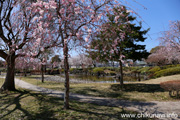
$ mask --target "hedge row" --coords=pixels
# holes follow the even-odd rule
[[[180,64],[176,64],[178,65],[169,65],[161,66],[161,69],[165,69],[175,67],[180,67]]]
[[[82,68],[84,69],[80,68],[70,68],[70,73],[81,73],[96,74],[98,75],[103,74],[107,74],[114,75],[120,70],[118,68],[108,67],[97,67],[95,68]]]
[[[142,74],[146,74],[150,77],[147,78],[155,78],[163,76],[178,74],[180,74],[180,65],[165,65],[167,66],[163,66],[159,67],[161,66],[149,67],[123,67],[123,69],[124,71],[139,72]],[[119,68],[107,67],[97,67],[95,68],[72,68],[70,69],[70,73],[83,73],[96,74],[100,75],[98,74],[105,74],[114,75],[119,72]]]
[[[147,73],[148,73],[151,68],[149,67],[143,67],[138,70],[138,72],[142,73],[140,74]]]
[[[171,67],[173,68],[169,68],[158,71],[154,73],[155,77],[158,77],[171,75],[180,74],[180,67]]]
[[[178,74],[180,74],[180,66],[179,64],[177,65],[167,65],[163,66],[147,67],[123,67],[124,72],[130,73],[131,75],[131,72],[138,72],[142,74],[147,74],[148,76],[148,78],[155,78],[163,76]],[[110,75],[114,75],[118,73],[119,73],[119,68],[109,67],[97,67],[95,68],[70,68],[70,73],[80,74],[78,73],[92,74],[101,75],[101,74],[105,75],[106,74]],[[65,71],[62,69],[60,70],[56,69],[52,70],[50,69],[46,69],[48,74],[56,74],[60,72],[61,73]],[[16,72],[20,72],[20,70],[16,70]],[[28,70],[32,72],[34,70]],[[35,70],[34,72],[36,73]]]
[[[158,66],[156,66],[152,68],[149,70],[150,73],[154,73],[160,71],[162,69]]]
[[[19,74],[17,75],[26,74],[32,74],[37,75],[41,74],[41,70],[30,70],[24,71],[20,70],[16,70],[15,73]],[[47,69],[49,70],[46,70],[45,74],[53,75],[56,74],[61,74],[59,73],[63,72],[65,71],[62,69],[51,69],[53,70]]]
[[[180,85],[180,80],[175,80],[173,81],[169,81],[160,83],[161,88],[162,88],[167,91],[169,91],[169,95],[172,97],[176,97],[174,96],[179,97]]]

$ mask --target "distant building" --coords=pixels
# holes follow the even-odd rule
[[[144,61],[135,61],[134,65],[137,66],[147,66],[147,63]]]

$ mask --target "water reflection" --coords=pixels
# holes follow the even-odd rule
[[[119,83],[119,80],[117,79],[113,76],[96,76],[90,75],[76,74],[70,74],[70,79],[74,79],[78,80],[83,81],[86,83],[87,81],[90,82],[105,83]],[[124,76],[124,82],[137,81],[137,78],[130,76]],[[61,75],[61,77],[64,77],[64,75]]]

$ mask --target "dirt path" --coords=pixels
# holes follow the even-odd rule
[[[137,111],[141,113],[152,114],[165,114],[167,115],[173,113],[179,115],[179,117],[177,118],[162,118],[162,120],[180,120],[180,101],[176,102],[170,102],[172,101],[164,102],[155,101],[149,102],[139,102],[133,101],[121,100],[110,98],[97,97],[81,95],[77,94],[72,94],[71,92],[70,97],[70,99],[79,101],[80,102],[85,102],[90,103],[107,106],[123,107],[128,109]],[[40,87],[28,83],[18,79],[15,79],[15,82],[17,86],[27,89],[44,93],[49,95],[58,97],[63,98],[64,94],[64,92],[62,91],[53,90]]]

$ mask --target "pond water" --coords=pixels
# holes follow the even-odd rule
[[[89,81],[100,83],[119,83],[119,80],[115,78],[112,76],[98,76],[100,77],[91,75],[76,74],[75,74],[70,74],[70,79],[73,79],[85,81],[91,82]],[[137,81],[137,79],[135,77],[125,76],[124,77],[124,82]],[[61,77],[64,77],[64,75],[61,75]]]

